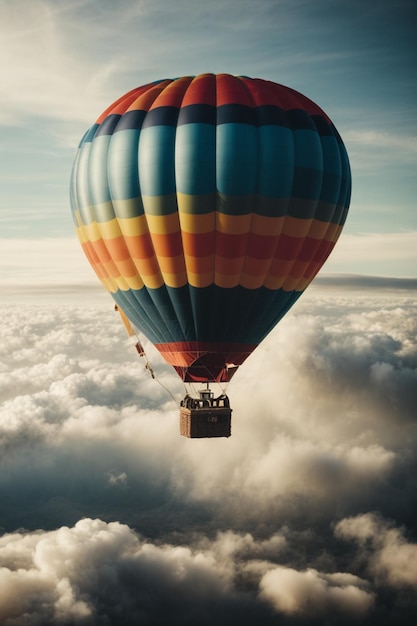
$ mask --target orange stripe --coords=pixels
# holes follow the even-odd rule
[[[185,274],[186,270],[185,269],[184,259],[182,255],[172,257],[174,256],[159,256],[158,259],[159,264],[162,274],[169,274],[181,276]]]
[[[225,275],[229,275],[240,274],[242,270],[244,263],[244,257],[237,258],[233,259],[221,257],[216,254],[215,261],[215,268],[216,274],[219,273]]]
[[[97,239],[99,240],[91,241],[90,243],[94,251],[101,262],[109,262],[112,260],[102,239]]]
[[[135,259],[141,259],[150,258],[155,256],[154,250],[151,238],[148,232],[144,234],[130,237],[125,237],[126,244],[130,252],[131,256]]]
[[[274,259],[269,270],[268,275],[275,277],[281,276],[285,278],[290,272],[294,262],[292,259],[288,260],[278,259]]]
[[[180,230],[176,232],[168,234],[155,234],[151,233],[151,237],[152,241],[155,251],[157,257],[163,257],[178,256],[183,254],[182,242]]]
[[[170,81],[166,80],[152,87],[147,86],[144,93],[139,93],[139,97],[136,98],[129,107],[128,111],[135,110],[141,110],[148,111],[151,106],[158,95],[163,91]]]
[[[267,274],[272,262],[271,258],[262,259],[258,259],[250,257],[246,257],[245,259],[243,271],[246,274],[254,277],[258,277],[263,279]]]
[[[103,239],[104,244],[106,247],[111,258],[117,263],[121,261],[125,261],[130,258],[130,254],[125,243],[123,236],[119,236],[119,237],[111,239]]]
[[[156,99],[150,109],[163,106],[180,107],[183,97],[188,85],[192,82],[192,77],[186,76],[169,83]]]
[[[144,279],[149,276],[157,275],[160,274],[160,269],[155,256],[150,258],[138,259],[134,260],[137,271],[140,276]]]
[[[209,255],[205,257],[186,256],[185,258],[187,273],[190,272],[194,274],[205,274],[213,270],[214,266],[215,259],[214,255]]]
[[[137,269],[135,265],[131,259],[129,258],[123,261],[118,261],[117,264],[117,268],[122,276],[127,278],[128,277],[133,277],[137,275],[138,274]]]

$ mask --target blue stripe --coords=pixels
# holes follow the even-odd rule
[[[174,160],[175,140],[176,128],[171,126],[150,126],[142,129],[139,142],[139,181],[143,196],[160,196],[170,194],[176,192]]]
[[[295,147],[295,166],[299,168],[322,170],[323,168],[323,160],[322,145],[319,136],[315,130],[304,130],[294,130],[293,135]]]
[[[216,158],[216,172],[217,188],[220,193],[228,195],[237,195],[241,196],[255,193],[256,189],[257,163],[257,132],[255,128],[244,124],[223,124],[217,127]]]
[[[118,123],[121,118],[121,114],[111,114],[105,118],[97,130],[95,137],[102,135],[112,135]]]
[[[73,177],[75,178],[74,191],[74,195],[83,225],[87,225],[93,222],[95,218],[94,211],[92,206],[90,193],[88,173],[88,167],[91,148],[91,142],[84,142],[81,146],[78,152],[77,159],[77,165],[73,172]]]
[[[265,288],[250,290],[240,287],[225,289],[213,285],[202,289],[189,286],[177,289],[163,287],[153,290],[144,288],[138,291],[118,292],[113,296],[133,323],[154,343],[162,343],[188,341],[220,342],[259,344],[300,296],[301,292],[277,290],[273,291]]]
[[[79,146],[80,148],[83,143],[88,143],[92,141],[99,127],[99,124],[94,124],[88,129],[82,138]]]
[[[193,195],[213,193],[216,189],[216,126],[196,123],[179,126],[176,133],[175,156],[175,165],[176,187],[178,192]]]
[[[88,172],[88,178],[90,186],[91,202],[94,204],[99,204],[109,202],[111,198],[108,185],[107,168],[108,153],[110,141],[110,135],[102,135],[95,138],[92,144],[89,161]]]
[[[182,107],[180,109],[177,124],[179,126],[186,124],[197,124],[195,123],[216,125],[217,107],[205,104],[195,104]]]
[[[259,158],[257,190],[260,195],[274,197],[288,198],[291,194],[295,155],[293,133],[290,129],[278,126],[265,126],[258,129]]]
[[[152,109],[147,112],[143,121],[143,128],[149,128],[155,126],[176,126],[179,112],[179,108],[170,106],[163,106]]]
[[[127,112],[123,114],[114,130],[115,133],[126,130],[133,129],[140,129],[142,126],[147,112],[143,110],[132,110]]]
[[[140,131],[138,130],[129,129],[114,134],[111,139],[108,156],[108,163],[109,183],[111,196],[116,200],[120,200],[134,198],[140,196],[140,189],[138,173],[138,151]]]

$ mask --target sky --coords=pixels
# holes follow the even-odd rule
[[[353,180],[351,208],[343,237],[322,272],[404,277],[417,277],[417,221],[415,205],[417,186],[417,131],[416,102],[417,98],[415,21],[417,10],[413,0],[363,2],[359,0],[344,1],[320,0],[314,3],[307,0],[177,0],[121,0],[117,3],[106,0],[4,0],[0,1],[1,72],[0,97],[1,152],[0,191],[0,241],[5,251],[2,257],[2,282],[33,284],[34,275],[46,281],[45,270],[59,262],[61,282],[77,282],[79,272],[94,282],[94,276],[76,250],[69,208],[68,189],[70,173],[77,145],[87,128],[109,104],[134,87],[157,79],[206,72],[240,74],[276,81],[302,92],[325,110],[341,133],[350,157]],[[57,255],[56,246],[59,238],[61,252]]]
[[[0,492],[0,623],[5,626],[235,626],[318,626],[347,625],[412,626],[417,616],[417,224],[415,206],[417,151],[416,2],[297,0],[118,0],[0,0]],[[350,213],[338,244],[315,282],[233,378],[228,391],[233,408],[230,439],[189,440],[179,435],[177,403],[184,391],[179,380],[146,339],[142,339],[158,380],[152,380],[125,334],[110,300],[86,262],[73,232],[68,193],[70,171],[79,139],[108,104],[133,87],[161,78],[206,72],[241,74],[273,80],[301,91],[327,111],[343,138],[351,161],[353,189]]]

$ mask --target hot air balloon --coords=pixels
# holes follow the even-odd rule
[[[85,134],[78,147],[71,178],[71,208],[76,231],[86,256],[97,275],[127,319],[150,340],[185,383],[201,383],[206,386],[196,399],[187,394],[181,405],[181,433],[190,436],[230,436],[230,404],[225,393],[215,399],[208,385],[215,382],[228,383],[238,368],[294,304],[323,265],[341,233],[350,202],[351,178],[347,151],[332,121],[314,102],[294,90],[267,80],[224,74],[205,74],[156,81],[131,90],[108,107]]]

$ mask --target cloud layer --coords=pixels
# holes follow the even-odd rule
[[[145,341],[159,384],[152,380],[126,337],[111,304],[84,307],[39,305],[2,308],[0,360],[0,527],[0,622],[13,626],[24,618],[28,624],[197,624],[352,624],[412,624],[417,608],[417,585],[415,536],[417,357],[417,304],[411,293],[347,296],[318,288],[303,299],[246,363],[228,389],[233,408],[231,439],[189,440],[178,436],[178,408],[164,387],[179,401],[183,392],[180,382]]]

